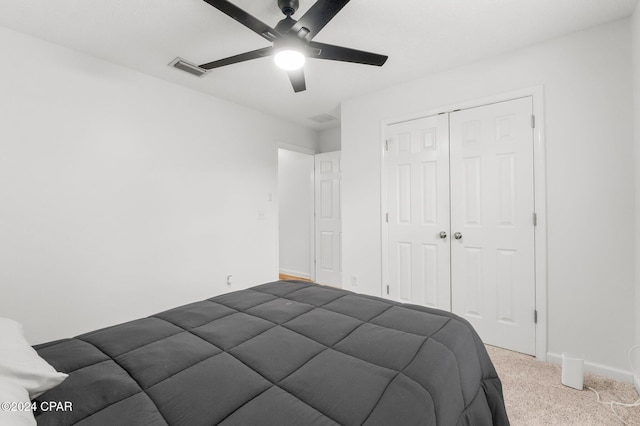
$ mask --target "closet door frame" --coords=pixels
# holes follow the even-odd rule
[[[389,248],[388,227],[386,216],[388,205],[387,182],[388,177],[385,166],[385,130],[387,126],[395,123],[412,120],[444,113],[449,113],[459,109],[466,109],[531,96],[533,104],[534,124],[533,133],[534,155],[534,205],[537,223],[534,229],[535,247],[535,284],[537,320],[536,324],[535,351],[536,358],[543,361],[547,361],[547,326],[548,322],[547,303],[547,236],[546,193],[546,159],[544,113],[544,91],[543,86],[537,86],[472,100],[461,102],[381,121],[379,150],[380,154],[381,186],[381,205],[380,218],[382,243],[381,256],[381,297],[389,298],[388,292],[389,274],[387,261]]]

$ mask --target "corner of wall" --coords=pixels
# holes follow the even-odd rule
[[[340,125],[324,129],[318,132],[318,150],[317,152],[321,153],[328,152],[337,151],[341,150],[341,126]]]

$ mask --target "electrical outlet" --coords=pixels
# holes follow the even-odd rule
[[[358,282],[357,277],[356,275],[352,275],[351,278],[351,284],[353,287],[357,287]]]
[[[227,286],[231,286],[233,281],[233,277],[232,274],[227,274],[226,277],[226,282]]]

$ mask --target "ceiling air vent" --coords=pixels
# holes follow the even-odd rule
[[[181,58],[177,57],[168,65],[170,66],[188,73],[198,77],[201,77],[209,71],[204,69]]]
[[[337,119],[335,116],[329,114],[323,113],[325,114],[320,114],[312,117],[308,117],[308,119],[316,122],[321,124],[333,121]]]

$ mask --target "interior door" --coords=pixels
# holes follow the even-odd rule
[[[315,187],[316,247],[316,282],[323,284],[341,287],[342,283],[341,247],[342,241],[340,190],[341,173],[340,168],[340,151],[325,153],[315,155]]]
[[[444,114],[400,123],[387,126],[385,135],[386,145],[385,161],[388,180],[388,220],[387,277],[389,297],[401,301],[450,310],[450,276],[449,217],[449,153],[448,116]]]
[[[535,354],[535,321],[534,192],[533,158],[532,97],[519,99],[450,113],[451,233],[451,250],[452,310],[470,321],[485,343],[491,344],[529,354]]]

